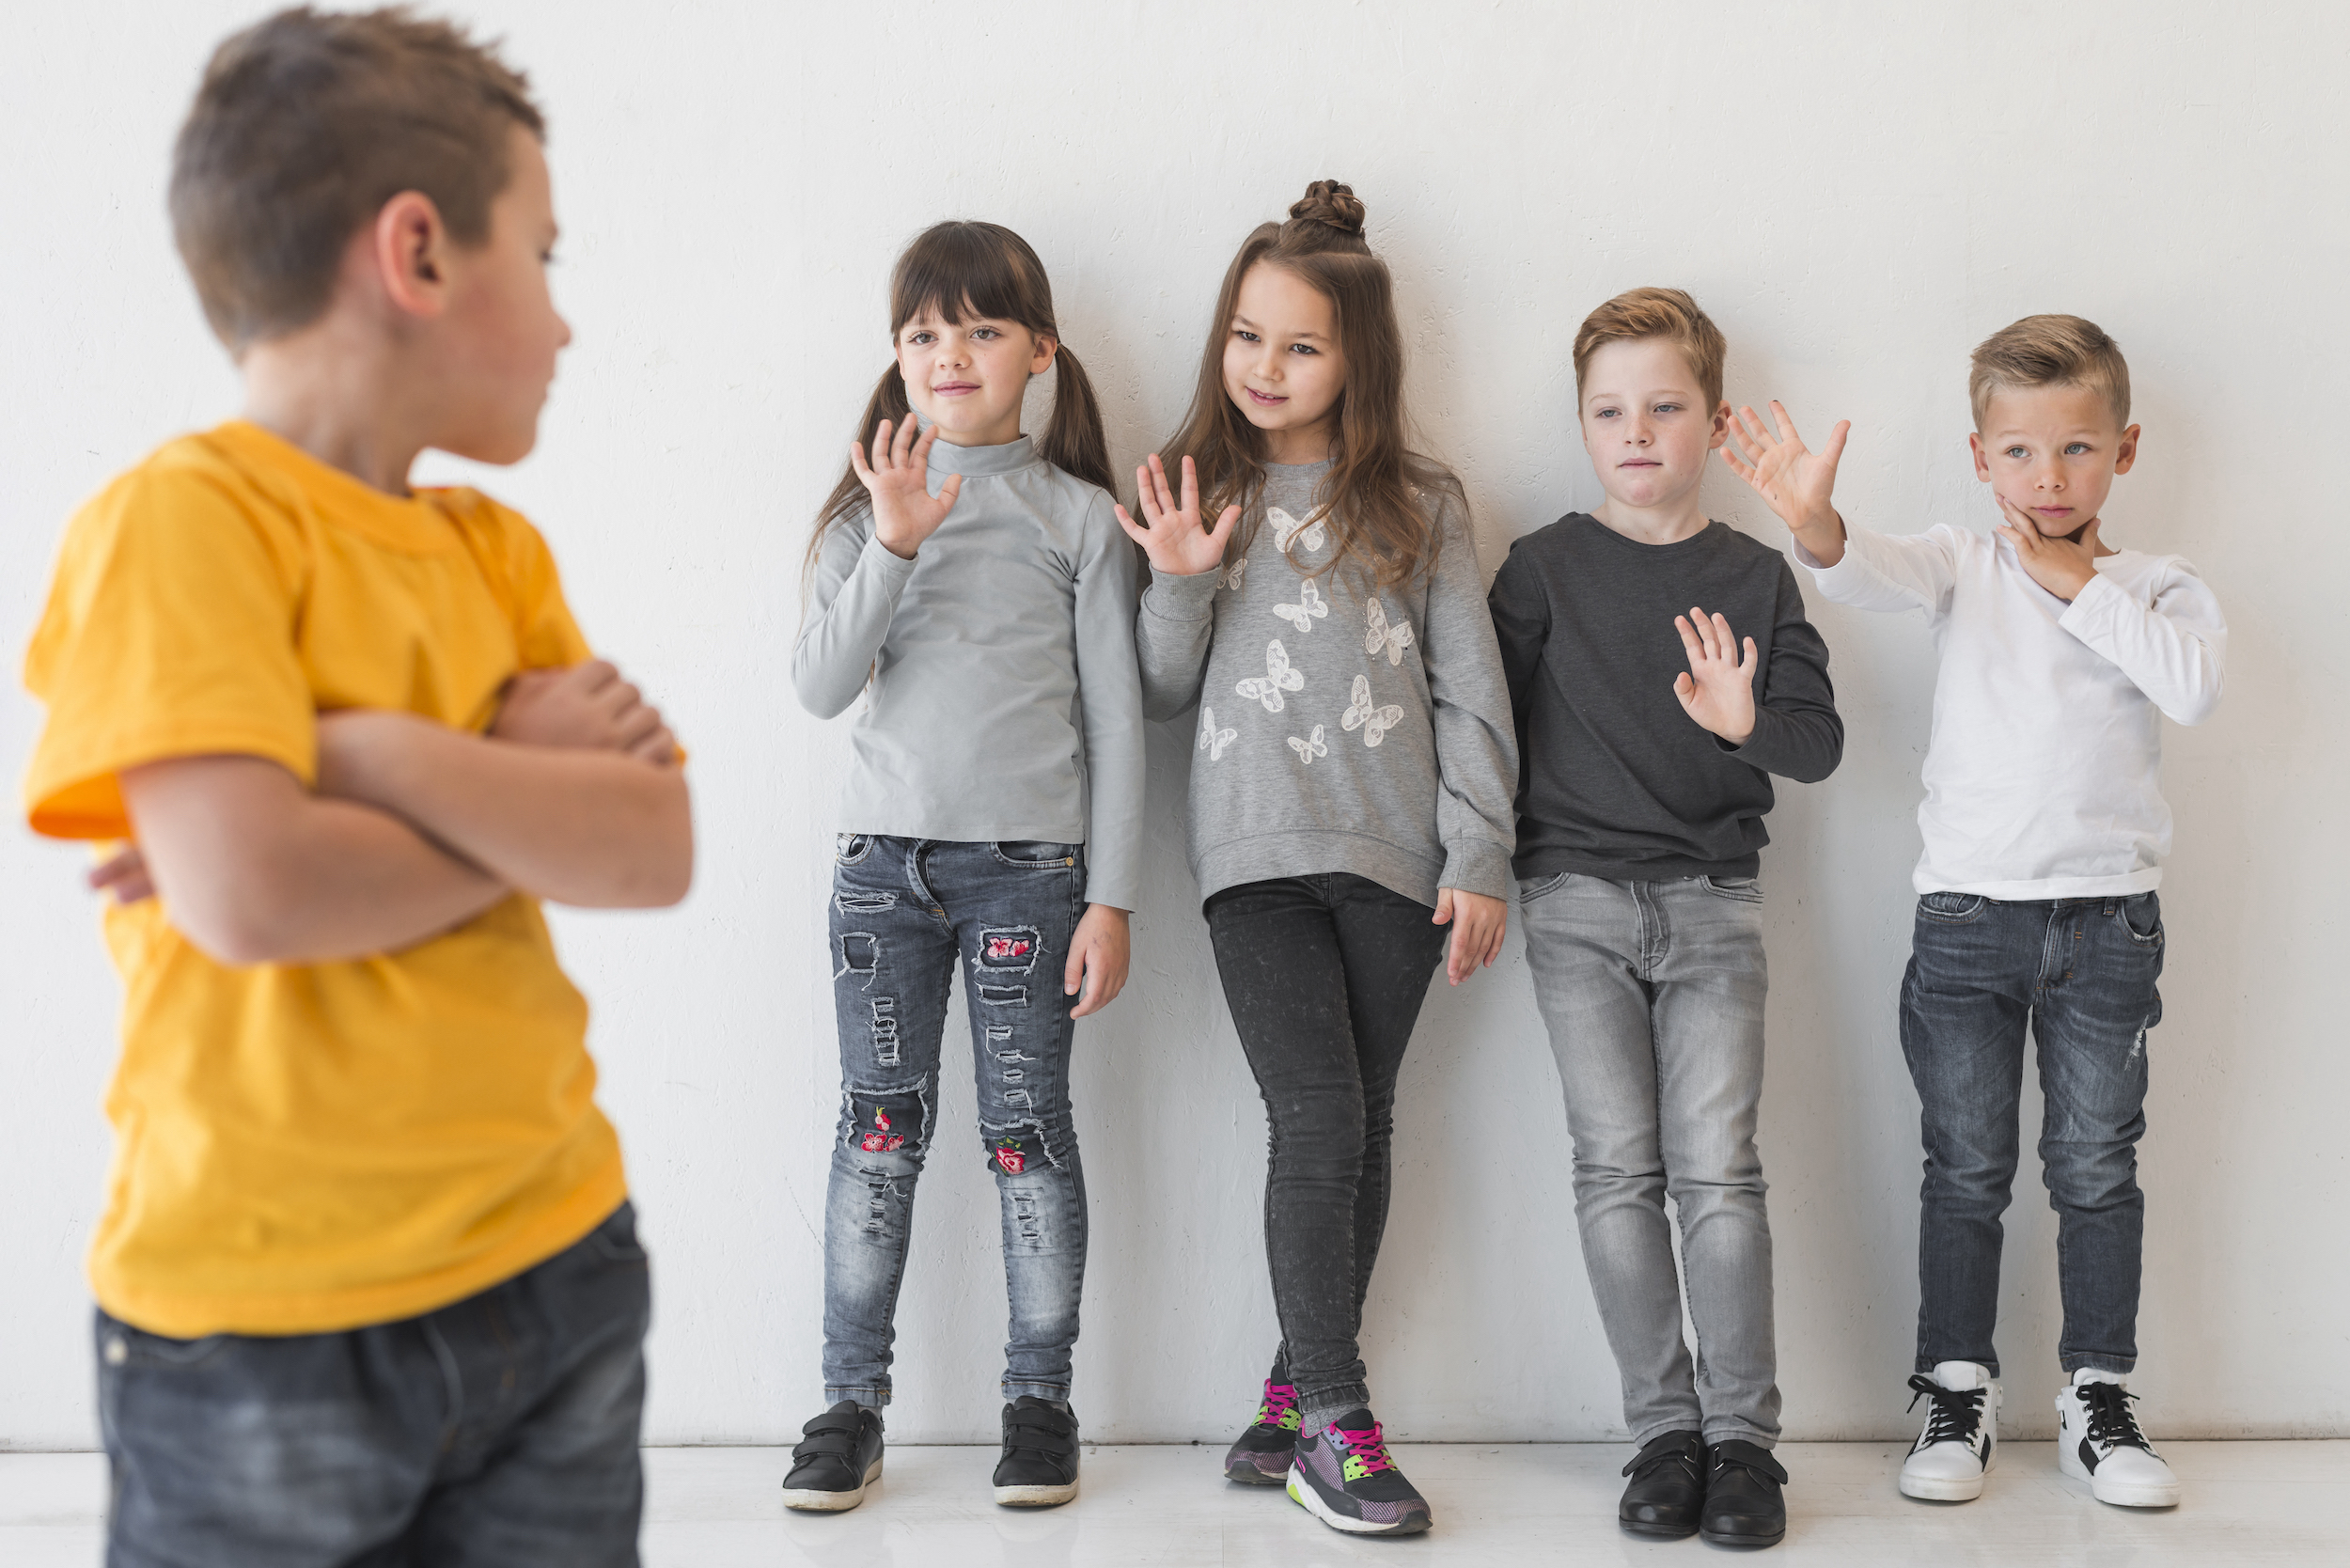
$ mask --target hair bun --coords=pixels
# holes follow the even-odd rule
[[[1350,237],[1359,238],[1363,235],[1366,209],[1348,184],[1335,180],[1316,180],[1308,187],[1305,196],[1292,205],[1289,211],[1292,221],[1321,223]]]

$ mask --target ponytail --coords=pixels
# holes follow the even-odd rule
[[[1052,413],[1037,447],[1040,454],[1056,466],[1076,478],[1108,492],[1115,490],[1103,421],[1097,399],[1089,379],[1073,353],[1062,344],[1055,355],[1056,384]]]

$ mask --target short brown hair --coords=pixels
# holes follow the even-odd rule
[[[1572,353],[1579,403],[1589,361],[1600,347],[1607,343],[1659,337],[1677,346],[1687,361],[1707,401],[1703,413],[1710,417],[1721,404],[1726,353],[1725,337],[1685,290],[1668,288],[1650,287],[1630,290],[1607,301],[1586,318],[1575,337]]]
[[[177,243],[212,329],[232,350],[307,325],[326,309],[348,240],[394,196],[413,189],[431,198],[452,238],[469,246],[488,240],[491,205],[510,178],[509,145],[514,125],[543,137],[544,124],[523,76],[452,23],[418,18],[402,7],[354,14],[325,14],[306,6],[281,11],[224,41],[212,58],[176,144],[169,203]]]
[[[1973,418],[1980,431],[1992,395],[1998,390],[2056,385],[2076,385],[2091,388],[2105,397],[2121,428],[2128,425],[2131,401],[2128,368],[2117,342],[2101,328],[2083,318],[2062,314],[2041,314],[2021,319],[1984,340],[1972,352],[1969,389]]]

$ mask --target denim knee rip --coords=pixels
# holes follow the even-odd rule
[[[1058,1169],[1063,1162],[1056,1139],[1049,1137],[1042,1119],[1026,1118],[1006,1123],[980,1122],[981,1138],[991,1166],[1003,1175],[1021,1175],[1042,1168]]]
[[[839,965],[832,978],[837,980],[846,976],[861,977],[861,986],[870,990],[877,975],[881,945],[876,933],[854,932],[839,934]]]

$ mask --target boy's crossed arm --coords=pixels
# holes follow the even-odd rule
[[[150,880],[183,935],[227,964],[322,962],[396,949],[445,931],[519,890],[558,902],[606,908],[674,904],[690,886],[693,849],[690,800],[669,731],[606,663],[594,662],[518,678],[489,737],[473,736],[411,714],[356,709],[321,715],[318,792],[275,762],[243,755],[177,758],[125,771],[121,784],[139,841],[141,863],[115,863],[94,879],[130,902]]]

